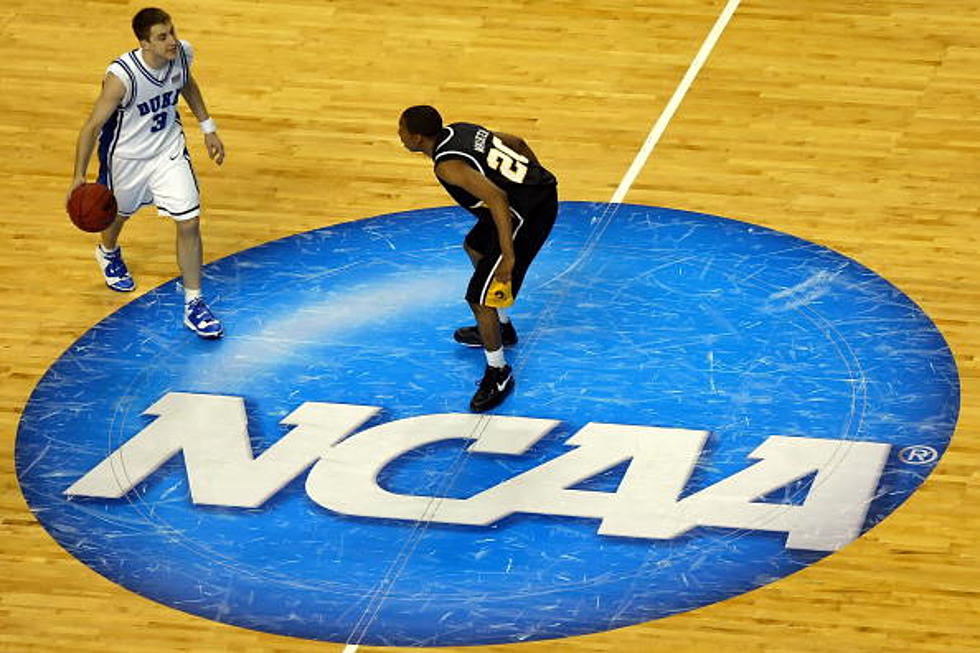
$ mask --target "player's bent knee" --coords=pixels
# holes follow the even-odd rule
[[[484,258],[484,254],[474,249],[464,242],[463,246],[464,250],[470,259],[474,266],[476,266],[478,262]]]

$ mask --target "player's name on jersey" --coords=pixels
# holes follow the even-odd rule
[[[482,153],[485,153],[486,147],[486,141],[490,134],[488,130],[484,129],[479,129],[476,133],[474,140],[474,149]]]

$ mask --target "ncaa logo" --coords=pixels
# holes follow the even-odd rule
[[[457,208],[414,211],[300,234],[236,254],[208,266],[209,284],[229,331],[223,342],[201,342],[174,319],[181,298],[170,283],[125,306],[84,335],[47,372],[26,406],[17,441],[18,478],[27,501],[50,534],[77,559],[134,592],[181,610],[252,629],[327,641],[403,646],[475,645],[563,637],[625,626],[704,606],[780,579],[842,548],[890,514],[921,484],[948,446],[959,406],[959,380],[950,350],[930,319],[895,287],[857,263],[820,246],[756,226],[712,216],[642,206],[564,203],[552,237],[532,267],[513,315],[522,340],[507,354],[517,374],[517,390],[492,416],[463,413],[483,364],[482,354],[455,346],[449,335],[469,314],[462,299],[469,265],[459,247],[471,219]]]

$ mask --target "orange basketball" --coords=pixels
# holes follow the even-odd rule
[[[95,183],[85,183],[78,187],[71,193],[67,206],[69,216],[74,224],[80,229],[87,232],[99,232],[107,228],[114,221],[117,211],[117,203],[111,190],[106,186]]]

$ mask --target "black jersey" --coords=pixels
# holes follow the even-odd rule
[[[451,159],[462,160],[485,176],[507,194],[509,204],[516,207],[534,205],[544,193],[550,192],[557,182],[555,176],[541,165],[532,162],[526,157],[508,147],[491,131],[479,125],[467,123],[452,123],[444,128],[437,140],[433,155],[434,164]],[[438,179],[452,198],[462,206],[481,218],[488,217],[488,211],[480,200],[461,188]]]

